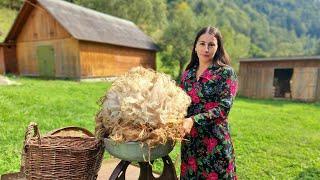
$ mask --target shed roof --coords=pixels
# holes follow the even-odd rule
[[[296,56],[294,57],[277,57],[261,58],[240,58],[239,62],[257,62],[274,61],[290,61],[294,60],[294,61],[298,60],[302,61],[300,60],[320,60],[320,56]]]
[[[157,50],[158,48],[151,38],[139,29],[133,22],[95,11],[90,9],[86,8],[61,0],[29,0],[25,2],[16,20],[5,41],[6,42],[16,38],[18,33],[21,31],[22,27],[18,27],[23,25],[23,21],[17,20],[20,14],[29,15],[31,11],[30,8],[35,8],[30,4],[38,2],[44,8],[76,39],[81,40],[104,43],[137,48],[151,50]]]

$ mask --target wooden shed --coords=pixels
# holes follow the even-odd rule
[[[125,72],[132,67],[142,65],[142,66],[155,69],[156,63],[156,55],[157,47],[150,37],[144,33],[132,22],[105,14],[92,10],[61,0],[27,0],[23,5],[15,21],[4,42],[6,51],[4,51],[4,59],[6,66],[6,72],[11,72],[26,76],[61,77],[75,78],[76,79],[116,76]]]
[[[320,56],[315,56],[311,57],[294,57],[272,58],[240,59],[239,76],[239,92],[242,96],[257,98],[281,98],[305,101],[315,101],[320,100]]]

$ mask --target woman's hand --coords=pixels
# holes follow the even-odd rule
[[[194,122],[192,118],[186,118],[185,120],[184,118],[183,125],[183,126],[185,134],[189,134],[193,126]]]

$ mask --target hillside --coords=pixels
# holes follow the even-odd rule
[[[320,1],[312,0],[305,1],[287,0],[268,0],[264,1],[244,0],[223,1],[219,0],[214,0],[210,1],[204,0],[198,1],[190,1],[194,9],[194,11],[200,15],[204,13],[216,17],[216,22],[212,24],[218,24],[219,27],[227,26],[233,30],[235,34],[244,35],[244,37],[249,38],[252,44],[248,52],[247,56],[254,56],[258,57],[271,56],[286,56],[307,55],[311,55],[316,53],[320,37],[320,25],[319,21],[320,11],[317,10],[320,6]]]
[[[0,7],[0,42],[4,42],[2,41],[4,40],[6,35],[10,29],[15,18],[17,14],[17,11],[15,10],[7,9],[9,8]]]
[[[320,13],[319,9],[320,5],[320,1],[318,0],[296,1],[298,0],[266,0],[262,2],[253,0],[238,0],[234,1],[243,9],[248,5],[256,11],[261,14],[266,16],[271,25],[275,26],[279,26],[289,31],[294,31],[297,36],[300,37],[304,35],[312,37],[320,38],[320,26],[319,21]]]
[[[169,12],[174,11],[176,7],[175,5],[186,1],[192,8],[195,15],[199,17],[204,16],[214,17],[211,22],[207,22],[220,27],[227,26],[237,34],[242,34],[246,37],[260,49],[268,53],[264,55],[294,55],[311,54],[316,52],[317,44],[320,38],[320,25],[319,21],[320,13],[318,9],[320,6],[320,1],[316,0],[299,1],[295,0],[268,0],[264,1],[246,0],[234,0],[230,1],[214,0],[200,0],[196,1],[188,0],[163,0]],[[19,5],[23,3],[18,0],[13,0],[9,1],[5,0],[0,3],[0,30],[5,34],[9,29],[17,12]],[[68,0],[68,1],[102,11],[104,10],[98,0]],[[278,47],[289,48],[287,53],[274,52],[280,48]],[[17,8],[15,10],[6,9],[9,7]],[[292,41],[299,44],[289,45]],[[170,22],[170,16],[167,16],[168,21]],[[4,34],[0,39],[3,40]],[[109,13],[114,15],[114,12]]]

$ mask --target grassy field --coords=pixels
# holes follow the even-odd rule
[[[233,141],[234,141],[237,158],[237,171],[240,179],[320,179],[320,103],[315,103],[309,104],[296,102],[268,100],[255,100],[238,97],[230,114],[230,121]],[[78,82],[59,80],[51,80],[47,81],[43,80],[28,78],[12,78],[22,84],[18,86],[0,86],[0,174],[17,171],[19,170],[20,156],[25,129],[31,120],[38,123],[42,134],[60,127],[72,125],[81,126],[93,131],[94,127],[94,116],[98,109],[97,101],[111,85],[103,82],[91,83]],[[180,149],[178,144],[171,154],[170,154],[174,161]],[[155,167],[158,169],[162,166],[158,162]]]

